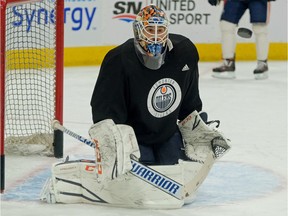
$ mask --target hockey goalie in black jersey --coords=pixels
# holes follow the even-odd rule
[[[182,138],[177,125],[177,121],[183,119],[195,110],[200,112],[202,108],[202,102],[199,95],[198,82],[198,62],[199,58],[197,50],[194,44],[187,38],[183,36],[174,34],[168,34],[168,21],[164,11],[153,5],[145,8],[139,13],[133,25],[135,38],[130,39],[107,54],[102,64],[91,102],[94,123],[107,119],[111,119],[117,124],[124,124],[129,125],[134,129],[137,139],[141,154],[141,162],[149,164],[162,164],[160,165],[176,164],[179,159],[185,159],[186,157],[183,151],[183,145]]]
[[[205,113],[201,114],[202,102],[199,94],[198,81],[199,77],[198,68],[199,55],[195,46],[188,38],[180,35],[168,33],[168,20],[164,11],[154,5],[150,5],[143,8],[138,14],[133,24],[133,29],[135,37],[108,52],[103,61],[91,100],[92,113],[94,125],[90,128],[89,133],[95,144],[96,161],[70,160],[55,164],[52,170],[52,177],[43,193],[43,198],[50,202],[74,203],[79,202],[97,203],[119,206],[150,208],[178,208],[192,201],[196,191],[208,174],[215,160],[220,157],[230,148],[228,140],[212,123],[208,123]],[[69,170],[68,174],[60,170]],[[74,167],[75,173],[70,174]]]

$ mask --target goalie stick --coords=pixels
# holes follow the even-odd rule
[[[133,159],[134,155],[131,155],[131,158],[132,168],[130,171],[131,174],[137,177],[170,195],[180,200],[183,200],[186,193],[183,192],[184,188],[183,185],[166,176],[147,166]],[[60,123],[58,120],[53,120],[52,123],[52,128],[55,130],[59,130],[68,135],[89,146],[93,148],[96,148],[96,146],[94,142],[93,142],[89,139],[85,138],[70,130],[66,128],[62,125]],[[98,157],[97,160],[98,162]]]

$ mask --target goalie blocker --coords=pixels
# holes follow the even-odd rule
[[[88,203],[126,207],[163,209],[178,208],[193,201],[198,188],[204,181],[213,165],[216,158],[222,156],[224,152],[229,149],[229,141],[216,129],[204,123],[196,111],[187,116],[183,121],[179,123],[179,128],[185,141],[185,152],[192,161],[187,161],[179,160],[179,164],[160,166],[146,166],[140,163],[136,160],[130,160],[130,154],[134,159],[139,157],[139,151],[133,129],[125,125],[115,125],[112,120],[105,120],[96,124],[91,127],[89,134],[96,144],[96,162],[95,157],[89,158],[70,157],[63,161],[56,163],[52,166],[52,177],[48,179],[41,192],[41,200],[51,203]]]

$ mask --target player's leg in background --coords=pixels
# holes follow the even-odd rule
[[[235,78],[235,59],[236,37],[236,28],[239,21],[245,12],[248,7],[248,3],[244,1],[233,0],[229,1],[226,1],[224,5],[223,12],[221,16],[220,26],[222,39],[221,37],[223,64],[220,66],[213,69],[212,76],[218,78],[226,78],[231,79]]]
[[[267,22],[269,14],[268,11],[268,5],[266,0],[260,0],[256,1],[250,1],[249,5],[250,17],[250,21],[252,24],[252,28],[254,32],[256,41],[257,66],[255,70],[254,71],[254,75],[255,79],[264,79],[268,78],[268,65],[267,61],[269,49],[268,30],[268,22]]]

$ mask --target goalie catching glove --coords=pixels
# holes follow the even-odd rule
[[[96,163],[96,167],[98,171],[98,180],[100,181],[111,180],[120,175],[122,175],[128,172],[132,169],[132,163],[131,165],[130,155],[138,158],[140,157],[140,153],[138,145],[134,131],[131,126],[119,124],[117,126],[111,119],[107,119],[94,124],[89,130],[89,134],[91,138],[95,143]]]
[[[194,111],[183,120],[184,121],[179,122],[178,126],[184,140],[185,146],[185,152],[187,157],[193,161],[197,161],[203,164],[208,154],[212,152],[216,158],[222,157],[226,151],[230,149],[230,141],[214,126],[213,128],[213,123],[207,125],[202,119],[197,111]]]

